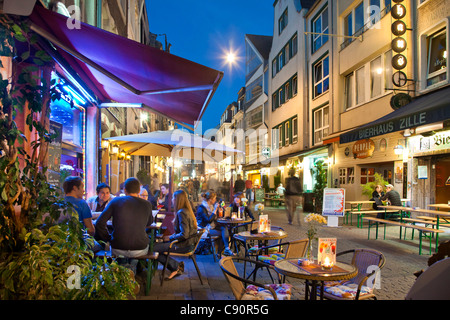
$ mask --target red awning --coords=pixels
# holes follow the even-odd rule
[[[29,18],[32,22],[31,29],[50,41],[64,59],[97,96],[101,102],[142,103],[156,112],[176,121],[192,125],[201,118],[207,106],[223,76],[223,72],[218,71],[160,50],[117,35],[81,22],[79,28],[69,28],[75,25],[70,23],[69,18],[49,10],[37,4]]]

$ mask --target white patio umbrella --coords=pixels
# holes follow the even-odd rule
[[[174,161],[178,158],[189,159],[199,161],[208,161],[219,162],[232,155],[242,153],[242,151],[208,140],[184,130],[175,129],[166,131],[155,131],[147,133],[121,136],[110,137],[105,139],[119,146],[118,147],[131,155],[152,156],[159,156],[172,157]],[[173,175],[173,166],[170,171],[169,184],[171,193],[172,193]]]
[[[165,131],[155,131],[147,133],[104,138],[118,145],[118,147],[131,155],[144,156],[159,156],[172,157],[174,160],[178,158],[189,159],[199,161],[208,161],[219,162],[228,157],[242,152],[222,144],[212,141],[191,133],[185,130],[176,129]]]

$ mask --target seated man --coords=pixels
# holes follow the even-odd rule
[[[110,186],[105,183],[101,183],[96,187],[97,196],[90,197],[87,201],[87,203],[92,212],[102,212],[105,208],[106,206],[115,196],[111,194],[111,191]]]
[[[149,238],[145,228],[153,223],[152,207],[150,202],[139,197],[140,191],[140,182],[135,178],[130,178],[125,181],[124,188],[125,196],[113,198],[99,217],[96,223],[97,235],[102,241],[110,242],[112,255],[121,256],[127,258],[133,258],[147,254],[149,247]],[[112,224],[113,230],[110,235],[107,226],[107,221],[113,217]]]
[[[63,184],[63,188],[65,193],[65,201],[71,203],[78,214],[80,222],[82,223],[87,230],[87,233],[92,236],[95,234],[95,228],[92,222],[92,216],[91,211],[85,200],[83,199],[84,191],[84,183],[81,177],[75,176],[71,176],[66,178]]]
[[[401,199],[399,194],[395,189],[394,191],[394,187],[392,184],[388,184],[387,186],[386,184],[386,194],[380,198],[382,199],[383,201],[387,199],[388,200],[390,205],[395,206],[402,206],[402,205]]]

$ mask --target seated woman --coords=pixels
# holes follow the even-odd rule
[[[227,229],[225,226],[216,224],[217,215],[219,210],[223,210],[216,202],[217,197],[215,192],[211,190],[202,194],[203,201],[198,207],[196,214],[197,218],[197,223],[199,228],[206,228],[211,236],[221,236],[221,240],[218,247],[218,252],[221,252],[224,247],[224,255],[234,255],[229,246],[229,234]]]
[[[374,203],[373,204],[373,209],[376,210],[383,210],[383,208],[378,208],[379,205],[383,205],[381,198],[385,195],[383,191],[382,192],[382,187],[381,185],[377,185],[375,188],[374,192],[372,194],[372,199],[369,199],[376,202]],[[380,213],[376,215],[378,218],[382,218],[385,216],[381,213]]]
[[[164,265],[169,258],[167,268],[171,273],[167,279],[170,280],[184,272],[184,263],[180,261],[180,263],[164,254],[169,249],[170,243],[175,240],[179,241],[171,250],[172,252],[185,253],[194,249],[197,239],[195,236],[197,233],[197,222],[187,195],[185,191],[181,190],[177,190],[173,195],[172,201],[174,210],[176,213],[174,221],[174,227],[175,233],[169,236],[163,238],[164,242],[156,242],[153,250],[160,253],[157,260]]]
[[[160,206],[161,204],[162,208],[160,209],[169,210],[169,204],[170,198],[169,189],[169,185],[167,184],[162,184],[160,190],[157,201],[157,206]]]
[[[250,218],[253,220],[255,220],[253,214],[250,209],[247,205],[243,203],[242,198],[245,198],[245,194],[241,192],[239,192],[234,195],[234,199],[233,203],[230,204],[232,214],[233,213],[238,213],[239,211],[239,207],[244,206],[244,210],[245,218]]]

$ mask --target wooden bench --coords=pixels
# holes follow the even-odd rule
[[[150,252],[145,255],[133,258],[128,258],[129,260],[133,259],[137,260],[141,262],[147,262],[147,278],[146,282],[145,295],[148,295],[150,290],[153,276],[157,268],[157,261],[156,261],[159,256],[159,252],[154,252],[152,253]],[[100,250],[93,255],[97,258],[102,258],[106,259],[111,262],[113,260],[120,258],[120,257],[113,255],[111,251]]]
[[[281,205],[281,203],[284,203],[285,199],[283,198],[276,198],[268,197],[264,197],[264,202],[269,201],[271,201],[271,206],[274,207],[274,206],[277,207]]]
[[[441,233],[445,231],[431,228],[420,226],[413,224],[409,224],[391,220],[375,218],[371,217],[364,217],[364,219],[368,221],[369,225],[368,226],[368,239],[370,239],[370,230],[371,226],[376,225],[376,239],[378,239],[378,227],[379,223],[384,224],[384,240],[386,235],[386,225],[392,225],[400,227],[400,240],[402,237],[402,228],[408,228],[419,231],[419,255],[421,255],[422,249],[422,238],[425,237],[430,240],[430,256],[431,254],[432,240],[432,236],[436,233]],[[406,229],[405,232],[406,234]]]
[[[346,220],[346,224],[348,224],[348,216],[350,216],[350,225],[352,225],[353,219],[352,220],[353,215],[357,215],[357,227],[362,229],[363,225],[363,219],[366,214],[375,214],[375,215],[387,213],[392,213],[399,212],[396,210],[365,210],[357,211],[349,209],[345,209],[345,216],[344,220]]]
[[[437,225],[436,221],[437,223],[437,219],[436,217],[424,216],[418,216],[415,218],[420,219],[422,219],[423,220],[435,222]],[[450,227],[450,223],[439,223],[439,226],[448,227]]]

